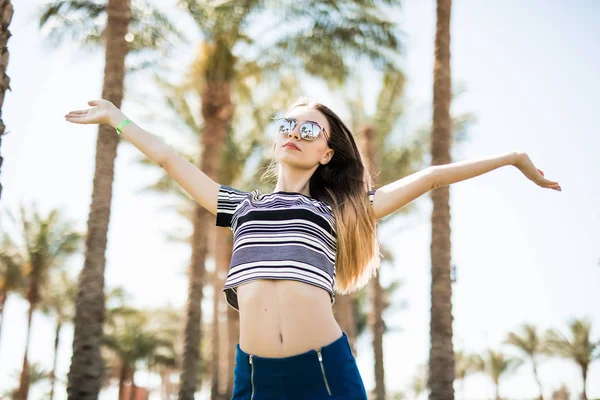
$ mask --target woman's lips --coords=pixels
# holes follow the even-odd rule
[[[282,147],[291,148],[296,150],[300,150],[297,147],[292,144],[287,144]]]

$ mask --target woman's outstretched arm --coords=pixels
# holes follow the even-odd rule
[[[159,138],[143,129],[133,122],[127,124],[121,129],[122,137],[132,144],[153,161],[163,168],[174,180],[202,206],[210,212],[216,215],[218,193],[220,186],[193,164],[181,156],[171,147]],[[127,119],[126,115],[109,101],[105,100],[95,100],[87,103],[96,107],[85,110],[70,111],[65,117],[67,121],[80,124],[97,124],[104,123],[116,128],[118,124]]]
[[[472,178],[491,171],[503,166],[510,165],[517,167],[526,177],[541,187],[561,191],[560,185],[556,182],[544,178],[544,173],[535,167],[527,154],[523,152],[509,152],[498,155],[468,160],[442,165],[434,166],[433,181],[434,181],[433,188],[441,187]]]
[[[503,166],[510,165],[517,167],[525,176],[539,186],[561,191],[560,185],[556,182],[544,179],[544,173],[535,167],[526,153],[522,152],[511,152],[493,156],[468,160],[447,164],[431,166],[423,170],[407,176],[378,189],[375,195],[373,207],[377,220],[401,208],[412,201],[433,189],[466,180],[486,173]]]
[[[382,218],[390,214],[431,190],[434,184],[433,176],[434,168],[430,167],[404,177],[379,188],[375,193],[373,204],[373,209],[376,219]]]

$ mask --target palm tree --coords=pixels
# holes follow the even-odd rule
[[[108,289],[106,294],[105,315],[105,325],[104,332],[107,326],[113,326],[118,324],[118,318],[124,316],[131,308],[127,306],[131,300],[129,295],[122,287],[115,287]],[[123,397],[122,392],[127,377],[122,376],[121,362],[116,353],[110,350],[107,346],[103,345],[100,350],[103,363],[103,379],[101,385],[101,390],[111,386],[111,382],[116,378],[119,383],[119,400]],[[135,313],[135,309],[130,312]]]
[[[570,393],[568,389],[564,383],[562,383],[562,385],[557,389],[553,391],[552,396],[552,400],[570,400]]]
[[[425,143],[430,139],[431,130],[428,126],[418,130],[411,141],[400,146],[389,146],[389,138],[394,131],[394,127],[403,115],[403,100],[405,77],[401,70],[387,69],[383,76],[382,89],[378,96],[375,114],[370,117],[364,109],[361,93],[354,93],[355,97],[349,96],[353,130],[358,133],[363,151],[366,156],[372,175],[377,176],[377,182],[382,185],[395,181],[400,177],[412,174],[424,166]],[[382,316],[386,306],[382,307],[381,298],[385,296],[377,275],[371,279],[369,287],[371,295],[371,313],[370,318],[373,329],[373,338],[375,377],[376,386],[375,391],[380,399],[385,398],[383,358],[383,343],[381,326],[385,326]],[[453,130],[462,134],[453,139],[458,143],[465,139],[468,126],[475,118],[469,113],[463,113],[452,119]],[[413,212],[414,204],[409,204],[397,213],[381,221],[380,225],[394,222],[400,214],[405,215]],[[383,258],[393,265],[393,254],[382,247]],[[361,316],[357,315],[350,318],[358,327]],[[342,314],[341,322],[347,321],[348,317]],[[361,333],[359,328],[356,337]],[[359,81],[358,77],[353,81]]]
[[[373,323],[374,316],[370,309],[368,293],[365,287],[356,293],[353,299],[353,313],[356,318],[356,337],[359,338],[369,330]],[[407,305],[405,300],[392,303],[391,299],[395,296],[402,284],[401,280],[393,280],[386,286],[382,285],[383,308],[385,317],[386,311],[395,312],[406,309]],[[380,244],[380,252],[384,260],[382,265],[388,265],[393,266],[395,261],[394,255],[385,244]],[[402,328],[395,326],[391,326],[386,322],[386,318],[383,318],[383,332],[384,334],[390,331],[398,331]],[[353,352],[357,353],[354,347]]]
[[[342,56],[351,51],[354,55],[366,54],[369,58],[384,63],[390,59],[385,50],[396,50],[398,41],[392,30],[393,25],[376,13],[375,5],[357,1],[345,1],[344,8],[341,4],[312,1],[299,7],[293,3],[286,7],[286,13],[281,13],[281,5],[277,4],[277,26],[285,25],[287,21],[294,21],[292,33],[279,35],[275,43],[262,43],[269,50],[256,49],[262,57],[256,63],[260,70],[279,73],[282,68],[289,67],[303,69],[310,74],[337,78],[341,81],[347,74],[348,67]],[[179,0],[189,12],[212,45],[212,55],[204,72],[205,81],[201,93],[201,111],[204,123],[200,169],[211,178],[216,179],[222,157],[222,150],[234,112],[234,105],[231,94],[238,61],[233,54],[234,46],[242,44],[256,48],[256,43],[243,31],[253,16],[266,6],[260,1],[207,3],[194,0]],[[199,326],[201,319],[202,288],[205,278],[206,237],[209,224],[213,225],[212,216],[204,209],[196,204],[186,319],[185,347],[179,399],[192,399],[195,391],[199,356],[198,351],[202,331]],[[309,24],[297,23],[304,21]]]
[[[104,273],[115,161],[119,139],[115,131],[109,125],[101,124],[98,129],[96,148],[96,159],[86,241],[85,259],[79,282],[76,306],[72,361],[68,376],[68,399],[97,398],[102,382],[103,369],[100,348],[104,316]],[[172,33],[177,32],[164,16],[140,1],[130,4],[130,0],[108,0],[106,5],[92,1],[56,0],[42,8],[40,15],[40,27],[51,26],[50,21],[56,22],[48,34],[59,44],[67,33],[84,45],[105,46],[105,65],[102,98],[110,101],[120,109],[124,95],[125,60],[128,53],[165,46],[165,38],[173,37]]]
[[[175,361],[175,351],[172,341],[167,333],[151,325],[150,316],[146,313],[125,306],[110,311],[111,317],[107,322],[106,333],[103,339],[103,344],[116,355],[120,363],[119,399],[123,398],[123,391],[126,378],[130,379],[130,398],[134,400],[135,388],[134,376],[136,371],[136,366],[139,361],[145,361],[150,365],[165,363],[172,365]]]
[[[11,89],[10,86],[10,79],[6,73],[9,60],[9,52],[7,44],[8,41],[11,36],[10,30],[8,29],[11,22],[14,11],[12,4],[10,0],[0,0],[0,49],[2,49],[0,53],[0,111],[2,110],[6,91]],[[1,118],[1,112],[0,115],[0,150],[2,138],[5,134],[5,126]],[[0,153],[0,168],[1,168],[3,161],[2,155]],[[0,199],[2,194],[2,185],[0,181]]]
[[[118,328],[123,329],[124,323],[128,317],[134,317],[138,316],[138,311],[128,305],[131,300],[129,295],[122,287],[114,287],[107,293],[106,298],[105,316],[101,352],[105,371],[109,373],[103,376],[103,387],[110,386],[111,380],[118,379],[118,400],[124,400],[124,393],[127,380],[131,378],[131,368],[121,360],[119,352],[111,349],[111,333],[114,337],[114,330]]]
[[[506,357],[502,352],[497,352],[490,349],[487,353],[487,357],[484,361],[483,367],[483,371],[489,375],[493,381],[495,386],[495,399],[500,400],[499,389],[500,380],[502,376],[513,371],[517,367],[523,362],[519,359]]]
[[[591,326],[591,322],[586,319],[574,319],[568,323],[571,338],[569,339],[556,330],[549,330],[546,334],[545,338],[547,345],[547,352],[550,354],[573,360],[581,369],[583,384],[582,399],[587,400],[587,394],[586,390],[587,382],[587,376],[590,364],[595,360],[600,359],[600,341],[594,342],[590,338]]]
[[[414,398],[417,399],[423,393],[427,391],[428,374],[428,365],[419,365],[418,367],[417,374],[413,376],[410,387],[412,393],[414,393]]]
[[[534,325],[526,324],[522,326],[521,334],[512,332],[509,333],[506,343],[515,346],[523,352],[532,363],[534,377],[539,389],[539,399],[543,400],[543,392],[541,383],[539,379],[537,367],[538,367],[537,357],[545,351],[545,344],[540,334],[539,335]]]
[[[433,206],[431,221],[432,230],[431,255],[431,311],[430,320],[429,387],[431,400],[454,400],[453,384],[455,376],[455,365],[452,335],[452,290],[450,273],[451,251],[450,230],[449,187],[445,186],[431,191]],[[450,46],[450,26],[451,0],[437,0],[437,7],[433,101],[433,124],[431,146],[432,166],[451,163],[452,126],[450,114],[451,93]]]
[[[466,354],[461,351],[457,351],[455,355],[456,365],[456,370],[455,374],[457,379],[461,381],[462,385],[462,398],[465,398],[464,393],[464,381],[467,376],[472,373],[484,370],[484,362],[480,355],[474,354]]]
[[[249,158],[255,153],[261,151],[268,144],[263,135],[268,121],[273,112],[272,107],[276,107],[291,95],[299,93],[297,81],[292,77],[282,76],[277,85],[265,80],[253,63],[240,63],[235,78],[232,82],[232,96],[239,106],[233,119],[223,151],[221,162],[227,168],[220,168],[220,182],[227,184],[240,180]],[[164,90],[166,103],[183,124],[183,129],[178,131],[197,136],[196,140],[200,145],[202,132],[202,116],[196,116],[189,100],[192,96],[201,100],[204,75],[203,71],[207,68],[210,56],[214,51],[214,47],[202,42],[197,56],[190,66],[183,83],[175,85],[157,76],[158,85]],[[233,388],[232,379],[235,362],[235,345],[237,341],[237,311],[227,308],[227,340],[219,347],[220,334],[215,333],[219,326],[219,312],[213,312],[212,341],[210,355],[213,359],[212,366],[212,385],[211,396],[219,396],[218,387],[227,387],[230,392]],[[214,252],[216,269],[207,281],[213,285],[213,310],[217,310],[223,299],[221,292],[222,280],[220,276],[227,273],[231,256],[232,236],[230,230],[215,230],[216,238],[214,243],[217,247]],[[195,202],[161,168],[162,174],[157,181],[141,190],[173,195],[176,201],[170,203],[177,213],[193,225]],[[182,156],[197,164],[201,149],[199,145],[195,150],[179,151]],[[174,240],[191,244],[192,238],[169,233],[168,237]],[[144,165],[157,169],[156,163],[141,155],[138,161]],[[259,102],[252,94],[259,90],[263,93]],[[240,183],[240,187],[249,188],[250,183]],[[259,163],[263,163],[268,159],[263,155]],[[227,398],[231,398],[231,393],[224,393]],[[204,356],[200,353],[201,361]],[[225,374],[218,373],[226,370]],[[219,351],[225,349],[223,354]]]
[[[68,376],[68,399],[96,398],[99,392],[103,369],[100,354],[100,345],[102,337],[102,326],[104,319],[104,279],[105,257],[112,193],[112,183],[114,179],[114,163],[119,138],[109,125],[100,125],[97,137],[96,150],[96,161],[86,241],[85,261],[79,279],[79,289],[76,300],[76,310],[74,324],[73,357]],[[106,51],[105,71],[102,94],[102,98],[110,101],[120,109],[123,97],[125,70],[125,60],[128,50],[126,36],[131,15],[129,0],[108,0],[106,29],[103,33]]]
[[[169,307],[163,307],[158,309],[149,310],[152,316],[148,329],[162,332],[162,337],[170,342],[169,348],[174,351],[169,354],[157,354],[150,358],[148,365],[149,370],[157,373],[161,379],[162,399],[172,399],[173,385],[171,378],[174,371],[178,369],[178,364],[182,354],[183,325],[181,323],[182,310]]]
[[[41,308],[42,312],[48,315],[52,315],[56,319],[53,366],[49,376],[51,387],[49,399],[53,400],[56,377],[56,369],[60,335],[63,325],[72,321],[74,313],[74,307],[77,290],[76,282],[71,278],[67,272],[63,270],[56,276],[52,277],[50,282],[45,289],[42,297]]]
[[[23,363],[17,399],[27,399],[29,387],[29,375],[28,354],[33,314],[43,299],[42,292],[49,279],[50,271],[62,267],[66,259],[78,251],[83,235],[73,229],[71,222],[65,220],[60,210],[56,209],[51,210],[47,216],[42,216],[34,206],[27,210],[22,204],[20,208],[19,233],[20,238],[5,236],[4,241],[5,250],[9,250],[2,257],[7,265],[19,265],[24,274],[25,280],[24,298],[29,302],[27,333]],[[11,220],[17,222],[12,214],[8,213]]]
[[[368,163],[370,173],[376,177],[391,180],[380,182],[384,184],[399,179],[398,175],[408,172],[417,167],[421,160],[423,153],[423,146],[412,144],[400,150],[386,145],[386,140],[393,131],[393,127],[402,114],[402,100],[404,92],[405,76],[399,71],[390,69],[384,74],[382,89],[379,94],[375,115],[371,117],[366,115],[360,97],[352,100],[353,125],[358,125],[357,129],[363,153]],[[375,378],[375,392],[377,400],[384,400],[386,396],[383,360],[383,345],[384,323],[383,319],[384,303],[384,292],[378,274],[371,279],[368,288],[371,300],[371,307],[370,324],[373,334],[373,347]],[[402,213],[408,212],[409,208],[405,208]],[[384,158],[387,163],[380,163]],[[380,167],[386,171],[380,171]]]
[[[20,258],[20,254],[16,252],[17,246],[7,234],[3,231],[0,246],[0,340],[4,316],[3,318],[4,307],[9,294],[21,291],[24,285],[24,280],[22,266],[26,263]]]
[[[34,362],[29,366],[28,372],[28,376],[29,375],[27,379],[29,383],[30,387],[32,387],[39,383],[44,381],[49,378],[49,373],[41,367],[40,363]],[[4,393],[7,398],[14,399],[18,398],[19,394],[19,388],[15,388],[8,391]],[[16,372],[14,376],[19,377],[19,372]],[[5,398],[0,395],[0,398]]]

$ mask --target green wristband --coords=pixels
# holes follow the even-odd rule
[[[133,122],[132,121],[128,119],[127,119],[118,124],[118,127],[117,125],[116,129],[117,132],[120,136],[122,133],[121,129],[126,125],[129,123]]]

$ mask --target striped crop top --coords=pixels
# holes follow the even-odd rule
[[[216,225],[230,228],[233,233],[233,248],[229,270],[223,290],[226,301],[230,306],[239,311],[237,289],[239,285],[258,279],[293,280],[304,282],[325,289],[330,295],[332,305],[335,301],[334,284],[336,275],[335,266],[337,244],[334,215],[330,206],[324,202],[300,193],[283,191],[265,194],[257,190],[246,192],[222,184],[219,189],[217,206]],[[375,189],[367,192],[372,206]]]

